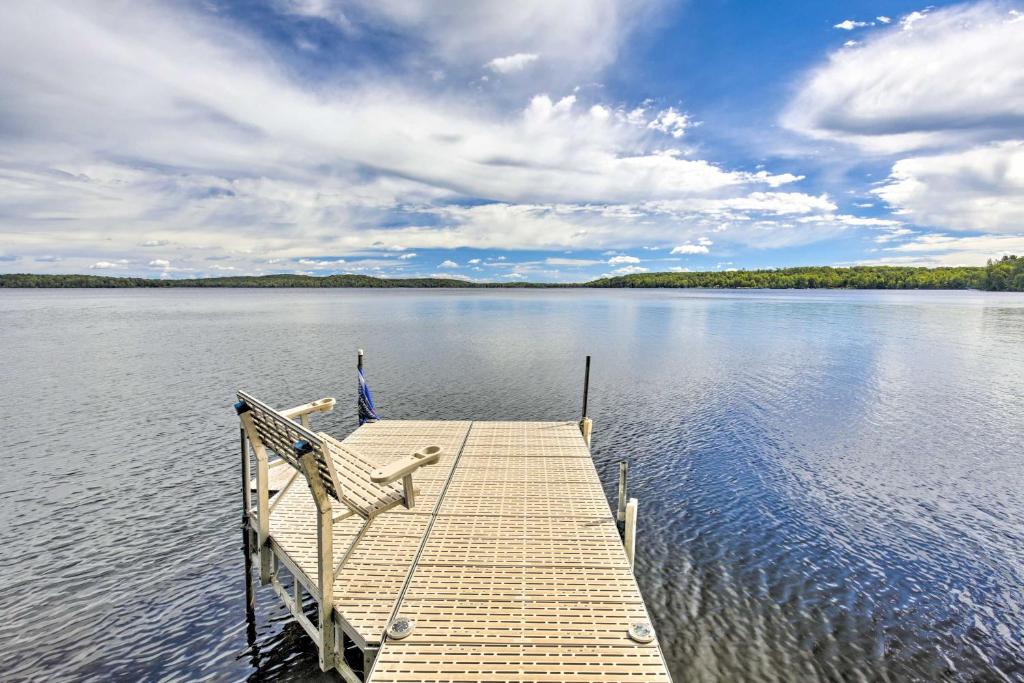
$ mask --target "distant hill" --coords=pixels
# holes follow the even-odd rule
[[[984,267],[923,268],[884,266],[862,266],[847,268],[823,267],[804,267],[762,270],[648,273],[602,278],[590,282],[571,284],[536,283],[479,283],[456,279],[422,278],[379,278],[362,275],[335,275],[320,277],[288,274],[190,279],[167,279],[127,278],[87,275],[0,274],[0,288],[147,288],[192,287],[341,288],[553,288],[576,287],[603,288],[663,288],[874,289],[978,289],[996,291],[1024,291],[1024,257],[1007,256]]]
[[[1024,257],[1006,256],[997,261],[990,261],[986,267],[944,267],[936,268],[881,266],[861,266],[846,268],[822,267],[802,267],[766,270],[738,270],[734,271],[647,273],[599,279],[586,283],[586,287],[609,288],[759,288],[782,289],[976,289],[995,291],[1024,291]]]
[[[817,267],[803,267],[772,270],[697,272],[647,273],[599,279],[586,284],[592,287],[625,287],[636,288],[651,287],[674,288],[759,288],[782,289],[960,289],[977,288],[985,271],[983,267],[929,268],[867,266],[847,268]]]
[[[165,279],[133,278],[87,275],[2,274],[0,278],[0,287],[35,288],[160,288],[183,287],[244,288],[463,288],[486,287],[541,287],[557,285],[538,285],[531,283],[495,283],[489,284],[475,283],[453,278],[417,278],[393,279],[350,274],[318,277],[303,275],[282,274],[259,276],[244,276],[186,279]]]

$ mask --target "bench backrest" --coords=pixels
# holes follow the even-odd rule
[[[340,503],[341,497],[333,462],[321,438],[301,425],[283,415],[268,405],[243,391],[239,391],[237,395],[240,403],[238,409],[251,415],[253,425],[260,441],[264,447],[272,451],[301,473],[305,473],[299,461],[300,455],[296,448],[297,442],[308,453],[307,457],[313,457],[316,464],[316,470],[326,493]]]

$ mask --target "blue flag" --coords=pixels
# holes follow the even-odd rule
[[[358,375],[359,392],[358,401],[358,412],[359,424],[362,425],[368,422],[373,422],[380,419],[376,413],[374,402],[371,392],[361,368],[358,368]]]

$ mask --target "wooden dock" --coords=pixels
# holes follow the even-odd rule
[[[590,422],[454,422],[386,420],[361,426],[341,442],[317,432],[343,487],[345,458],[358,457],[379,471],[405,462],[410,454],[427,446],[440,446],[438,461],[414,470],[414,506],[397,505],[368,517],[343,509],[322,510],[311,455],[295,470],[289,458],[277,465],[263,448],[248,448],[243,435],[244,468],[255,455],[256,503],[247,502],[246,519],[253,561],[321,650],[321,667],[337,670],[346,681],[422,683],[448,681],[560,682],[613,681],[664,682],[670,677],[585,439]],[[319,619],[308,617],[301,608],[303,595],[312,596],[319,606]],[[280,413],[308,425],[309,412],[294,409]],[[327,592],[319,588],[323,578],[331,579]],[[284,572],[295,579],[281,581]]]

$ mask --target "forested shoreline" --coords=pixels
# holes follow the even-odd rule
[[[147,288],[192,287],[234,288],[249,287],[286,288],[611,288],[754,288],[777,289],[974,289],[990,291],[1024,291],[1024,257],[1006,256],[983,267],[952,267],[930,268],[886,266],[826,267],[803,267],[762,270],[645,273],[602,278],[588,282],[568,284],[542,283],[495,283],[433,278],[382,278],[350,274],[319,277],[287,274],[189,279],[158,279],[79,275],[0,274],[0,288]]]
[[[731,288],[813,289],[973,289],[993,291],[1024,291],[1024,257],[1009,256],[982,267],[943,267],[937,268],[882,266],[861,266],[846,268],[822,267],[802,267],[771,270],[696,272],[648,273],[599,279],[585,284],[590,287]]]

